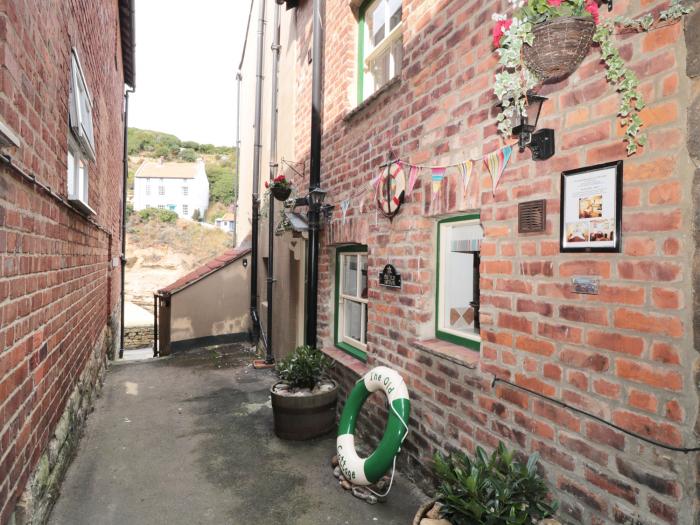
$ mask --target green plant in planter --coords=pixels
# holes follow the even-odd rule
[[[536,465],[539,458],[537,453],[533,454],[524,466],[513,458],[513,452],[506,449],[502,442],[490,457],[481,447],[477,447],[474,459],[470,459],[465,453],[457,452],[445,457],[439,453],[435,453],[435,471],[439,481],[437,497],[442,506],[441,515],[455,525],[529,525],[539,520],[553,515],[557,508],[557,502],[550,503],[547,498],[548,491],[543,479],[536,473]]]
[[[334,363],[319,350],[307,345],[303,345],[298,347],[290,354],[276,365],[276,372],[280,379],[289,385],[291,389],[307,388],[312,389],[325,377]]]

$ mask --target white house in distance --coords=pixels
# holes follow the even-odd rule
[[[199,209],[200,215],[203,216],[207,209],[209,201],[209,186],[204,163],[201,159],[193,163],[153,161],[144,161],[135,173],[133,206],[136,211],[151,207],[175,211],[179,217],[191,219],[195,209]]]
[[[223,217],[215,219],[215,223],[216,227],[226,232],[233,232],[235,229],[235,216],[232,212],[227,212]]]

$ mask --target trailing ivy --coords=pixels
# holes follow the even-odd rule
[[[533,25],[557,17],[578,15],[588,5],[582,0],[574,0],[554,6],[547,0],[530,0],[522,6],[510,21],[503,15],[495,14],[494,42],[499,58],[500,71],[495,76],[494,92],[501,104],[501,111],[497,117],[499,131],[507,140],[511,136],[514,118],[519,114],[527,115],[526,94],[539,83],[534,74],[527,69],[522,57],[523,46],[534,44]],[[639,113],[645,106],[645,102],[639,90],[639,78],[626,64],[612,40],[617,28],[630,32],[647,31],[676,22],[694,10],[682,0],[672,0],[668,8],[660,13],[658,19],[649,14],[635,19],[619,16],[597,25],[593,40],[599,45],[603,61],[606,67],[606,78],[620,94],[618,113],[621,125],[625,131],[624,140],[627,144],[628,155],[636,153],[639,147],[646,145],[647,137],[641,130],[643,123]],[[597,10],[594,17],[597,21]]]

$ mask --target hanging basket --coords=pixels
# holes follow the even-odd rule
[[[285,187],[273,186],[269,189],[274,198],[279,201],[286,201],[290,196],[292,191],[291,187]]]
[[[534,41],[532,46],[526,44],[522,47],[526,65],[542,82],[549,83],[560,81],[567,77],[576,70],[587,54],[591,46],[596,26],[592,18],[588,17],[561,17],[537,25],[533,27]]]

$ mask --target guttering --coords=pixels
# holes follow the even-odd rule
[[[261,151],[262,147],[261,138],[263,75],[264,55],[265,17],[265,8],[266,0],[258,0],[260,3],[259,8],[258,37],[256,75],[255,116],[254,126],[255,130],[253,165],[252,210],[252,242],[251,247],[252,251],[251,262],[251,291],[250,304],[251,318],[253,322],[253,341],[257,344],[259,337],[260,327],[259,318],[257,314],[258,292],[258,264],[259,250],[258,245],[259,223],[259,195]]]
[[[272,57],[271,102],[271,116],[269,178],[272,184],[278,166],[277,161],[278,100],[278,77],[280,45],[280,14],[281,6],[277,3],[274,8],[273,30]],[[268,264],[267,287],[267,339],[265,364],[272,365],[275,361],[272,348],[273,336],[273,286],[275,281],[274,276],[274,249],[275,227],[274,223],[275,199],[270,197],[269,202],[268,225]]]
[[[125,271],[127,259],[126,258],[126,239],[125,235],[126,229],[126,215],[127,195],[128,173],[128,128],[129,94],[134,92],[134,89],[126,89],[124,96],[124,112],[123,155],[122,201],[121,220],[121,252],[120,257],[121,279],[120,302],[121,300],[120,313],[120,336],[119,359],[123,358],[124,350],[125,314]]]
[[[312,79],[312,94],[309,193],[320,187],[321,159],[321,137],[322,85],[323,39],[321,13],[321,0],[313,0]],[[320,211],[314,206],[309,206],[309,240],[307,252],[306,279],[306,319],[305,342],[308,346],[316,347],[317,339],[318,270],[319,248],[319,229]]]

